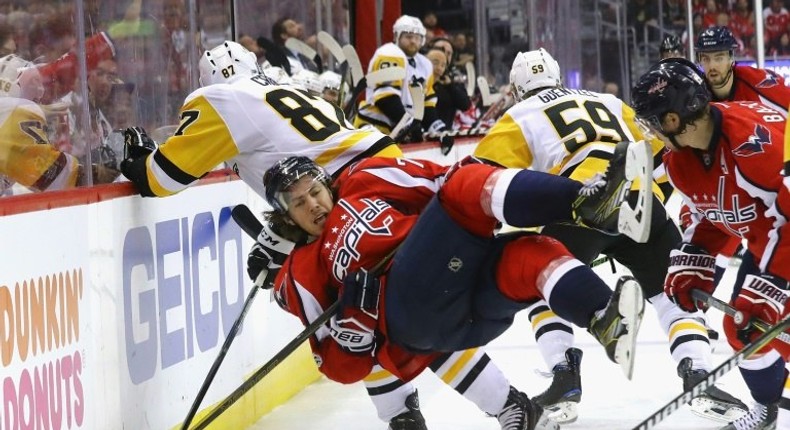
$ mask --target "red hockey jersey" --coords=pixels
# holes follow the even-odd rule
[[[346,274],[363,268],[370,270],[391,253],[404,239],[415,223],[419,214],[441,186],[447,168],[428,161],[419,160],[380,158],[376,157],[363,160],[347,168],[336,181],[336,204],[328,216],[321,236],[309,244],[296,248],[286,260],[275,281],[275,298],[282,308],[295,315],[307,326],[337,300],[337,293]],[[328,326],[319,329],[310,340],[314,356],[321,372],[331,379],[344,383],[356,382],[368,375],[374,363],[378,363],[401,379],[409,380],[418,375],[437,355],[412,354],[386,340],[384,307],[382,303],[378,329],[385,335],[377,338],[376,357],[366,354],[351,354],[344,351],[331,337]],[[381,288],[387,288],[383,279]]]
[[[747,239],[747,247],[760,262],[761,270],[790,280],[790,233],[786,217],[790,212],[790,195],[783,185],[781,176],[784,132],[784,116],[757,102],[734,102],[729,103],[711,103],[711,109],[716,129],[707,152],[686,148],[676,151],[668,151],[664,156],[664,161],[671,184],[682,194],[692,210],[692,223],[684,232],[684,241],[699,245],[713,255],[718,254],[733,236]]]
[[[783,78],[770,70],[764,69],[759,69],[745,65],[735,65],[733,68],[734,80],[730,95],[727,99],[722,101],[757,101],[770,107],[786,116],[788,107],[790,104],[790,87],[786,86]]]

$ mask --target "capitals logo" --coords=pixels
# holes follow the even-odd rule
[[[747,141],[741,144],[732,151],[734,155],[742,157],[748,157],[765,152],[764,145],[771,145],[771,138],[770,131],[764,126],[758,123],[755,127],[754,133],[750,136]]]
[[[770,88],[775,86],[778,85],[778,81],[776,75],[773,74],[769,72],[766,72],[766,74],[765,79],[764,79],[755,86],[758,88]]]

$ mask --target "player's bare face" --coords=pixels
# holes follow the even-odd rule
[[[422,44],[423,36],[416,33],[404,33],[400,35],[398,44],[400,48],[408,57],[412,57],[417,54]]]
[[[708,52],[699,54],[699,62],[703,69],[707,80],[714,89],[725,85],[731,76],[732,59],[730,55],[729,51],[720,51],[718,52]]]
[[[327,216],[333,207],[334,203],[330,192],[324,184],[310,176],[305,176],[301,178],[286,191],[286,198],[289,216],[294,222],[297,225],[304,230],[311,236],[319,236],[323,229]]]

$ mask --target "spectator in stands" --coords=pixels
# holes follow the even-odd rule
[[[263,64],[266,60],[266,51],[258,44],[257,40],[248,35],[241,35],[239,39],[239,43],[251,52],[253,52],[258,60],[258,64]]]
[[[744,52],[749,52],[752,44],[755,33],[754,13],[748,0],[737,0],[730,13],[729,18],[729,27],[735,37],[743,43],[744,47]]]
[[[763,14],[766,46],[769,46],[778,42],[782,34],[787,30],[788,24],[790,24],[790,13],[784,6],[783,0],[770,0],[770,6],[763,10]]]
[[[706,0],[705,5],[705,9],[702,15],[702,21],[703,28],[707,28],[712,27],[716,25],[717,18],[719,14],[719,6],[716,0]]]
[[[289,38],[294,38],[300,40],[304,40],[304,29],[302,24],[289,17],[282,17],[273,24],[271,33],[273,45],[273,49],[269,46],[263,46],[268,53],[273,50],[279,51],[282,55],[266,55],[272,66],[283,67],[292,77],[302,69],[306,69],[314,72],[318,72],[319,68],[313,61],[302,54],[288,49],[285,45],[285,41]],[[259,39],[259,44],[261,43],[261,39]]]
[[[780,36],[778,43],[772,46],[768,53],[769,55],[776,56],[786,56],[790,55],[790,35],[786,32]]]
[[[644,0],[634,0],[627,6],[627,24],[635,29],[637,37],[641,40],[644,36],[644,30],[646,26],[656,25],[658,16],[657,2]]]
[[[619,85],[615,82],[609,81],[604,84],[603,89],[603,93],[606,93],[611,94],[617,97],[620,97]]]
[[[448,72],[448,57],[442,49],[435,47],[426,52],[426,57],[433,63],[434,89],[437,97],[436,110],[438,118],[444,122],[446,128],[452,129],[456,111],[465,111],[470,107],[471,103],[470,99],[462,82],[454,81],[452,77]]]
[[[0,23],[0,58],[10,54],[16,53],[17,48],[14,36],[14,29],[9,25],[5,23]]]
[[[164,102],[165,114],[164,118],[159,118],[160,123],[173,123],[177,121],[179,109],[184,98],[192,90],[189,86],[188,49],[190,45],[184,0],[164,0],[163,7],[163,23],[160,29],[161,55],[165,62],[167,88]]]
[[[434,38],[439,37],[447,37],[448,35],[444,29],[438,25],[438,19],[434,11],[429,11],[424,14],[422,22],[426,29],[426,39],[430,41]]]
[[[474,62],[475,58],[474,50],[473,50],[468,37],[464,32],[459,32],[453,38],[453,46],[455,54],[455,60],[454,65],[457,67],[463,68],[467,62]]]

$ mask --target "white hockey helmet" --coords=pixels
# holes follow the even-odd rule
[[[41,76],[34,64],[22,58],[15,54],[10,54],[0,58],[0,96],[23,98],[36,101],[42,97],[44,93],[44,89]]]
[[[248,50],[238,43],[231,41],[226,41],[210,50],[205,51],[199,62],[200,84],[204,86],[221,83],[231,83],[241,78],[249,77],[257,74],[261,71],[257,61],[256,55]]]
[[[542,47],[537,50],[518,53],[513,63],[510,73],[510,83],[512,91],[517,100],[524,100],[530,93],[539,88],[554,87],[560,86],[562,82],[560,67],[556,60]]]
[[[321,87],[322,91],[327,89],[340,90],[341,86],[341,77],[338,73],[331,71],[326,71],[319,75],[319,80]]]
[[[414,33],[419,35],[423,38],[420,46],[424,45],[426,36],[426,30],[420,19],[409,15],[403,15],[396,20],[393,26],[394,40],[397,45],[402,33]]]
[[[323,90],[317,73],[306,69],[302,69],[291,77],[294,85],[298,87],[306,90],[312,94],[320,96]]]

